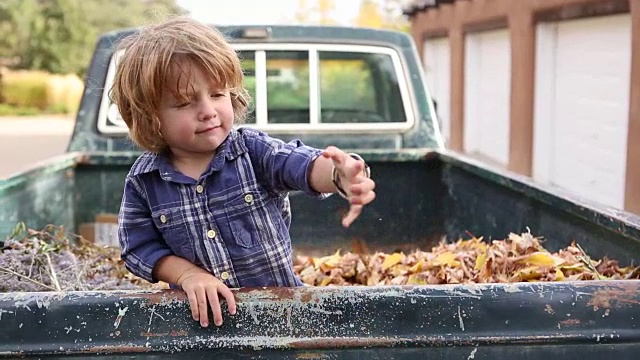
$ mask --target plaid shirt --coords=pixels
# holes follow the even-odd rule
[[[288,192],[299,189],[308,195],[323,198],[329,195],[315,192],[309,185],[308,173],[311,162],[319,156],[321,151],[304,145],[300,141],[282,142],[254,129],[242,128],[232,131],[220,147],[208,170],[197,181],[176,171],[166,157],[146,152],[137,159],[126,178],[120,211],[118,235],[123,259],[128,271],[151,282],[157,282],[151,272],[160,258],[172,254],[184,258],[207,270],[230,287],[301,286],[302,282],[295,276],[292,264],[292,249],[289,231],[291,216]]]

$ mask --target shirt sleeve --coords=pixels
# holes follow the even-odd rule
[[[311,188],[309,178],[311,165],[316,158],[321,156],[322,150],[305,145],[299,139],[288,142],[273,138],[262,132],[255,130],[245,134],[246,144],[257,175],[267,180],[270,186],[275,189],[284,191],[299,190],[313,197],[322,198],[328,197],[331,193],[320,193]]]
[[[127,269],[135,275],[153,283],[159,282],[153,276],[153,268],[162,257],[173,254],[171,250],[166,244],[154,224],[141,187],[134,178],[126,178],[124,192],[119,214],[118,236],[121,252],[121,256]]]

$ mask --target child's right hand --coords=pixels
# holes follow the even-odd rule
[[[236,312],[236,304],[233,294],[226,285],[204,269],[199,268],[195,269],[191,269],[182,274],[178,283],[187,295],[191,310],[193,319],[200,322],[201,326],[208,327],[209,323],[208,312],[208,304],[210,304],[213,313],[214,325],[221,326],[223,322],[221,308],[218,294],[222,295],[227,302],[229,313],[234,316]]]

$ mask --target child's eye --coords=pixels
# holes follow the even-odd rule
[[[225,95],[225,93],[221,92],[217,92],[219,93],[215,93],[211,94],[211,97],[217,98],[224,97]]]
[[[176,104],[172,107],[177,108],[183,108],[191,104],[188,102],[183,102],[181,103]]]

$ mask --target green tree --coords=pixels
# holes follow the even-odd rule
[[[84,75],[96,41],[100,34],[114,29],[139,26],[159,20],[168,15],[184,14],[185,10],[176,5],[175,0],[113,0],[109,1],[95,0],[1,0],[0,5],[0,31],[4,35],[0,37],[0,63],[18,68],[44,70],[54,73],[73,73]]]

